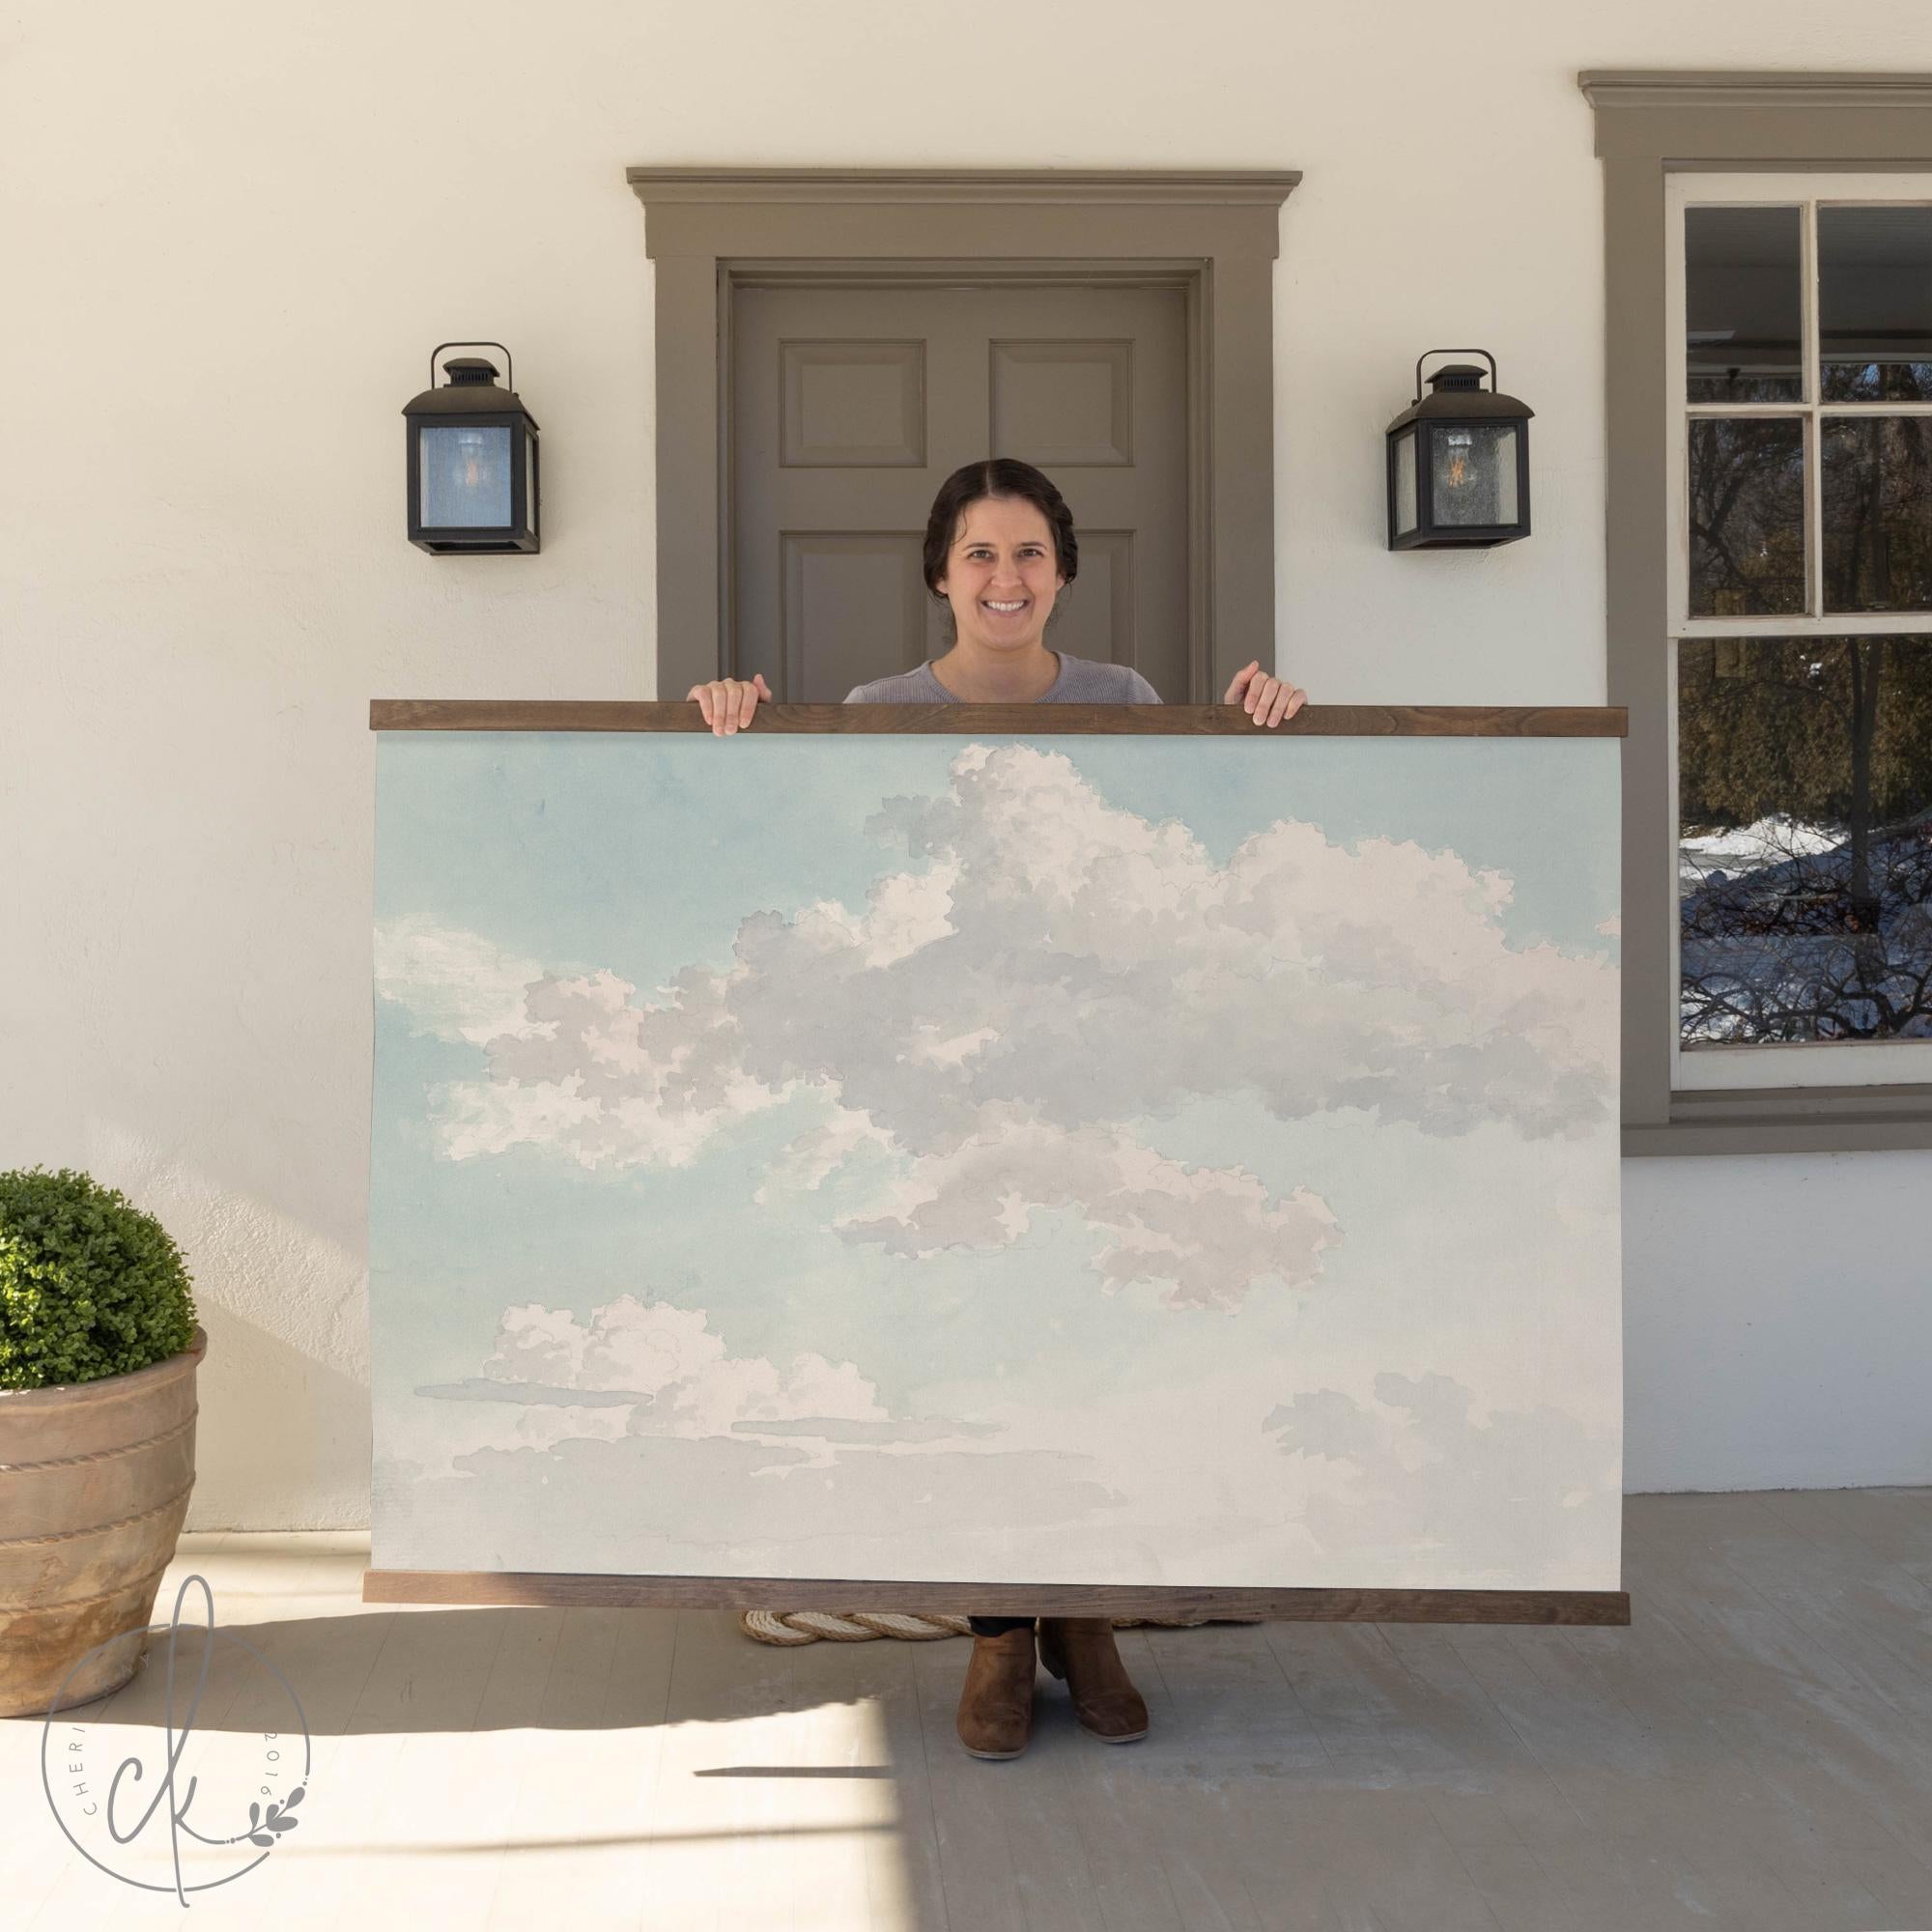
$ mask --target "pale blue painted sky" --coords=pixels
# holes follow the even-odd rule
[[[482,1072],[482,1049],[415,1033],[401,1006],[378,1000],[370,1239],[380,1395],[476,1372],[505,1305],[537,1299],[580,1315],[622,1293],[704,1308],[733,1353],[787,1358],[805,1348],[857,1362],[896,1412],[939,1382],[1027,1370],[1014,1337],[1057,1321],[1051,1390],[1065,1398],[1069,1362],[1103,1386],[1224,1356],[1231,1318],[1252,1329],[1255,1348],[1290,1348],[1304,1325],[1303,1296],[1258,1294],[1239,1316],[1160,1309],[1153,1288],[1105,1297],[1086,1264],[1093,1244],[1064,1213],[1039,1217],[1026,1242],[1004,1254],[898,1262],[825,1232],[834,1212],[866,1205],[874,1154],[817,1193],[757,1208],[749,1199],[783,1144],[818,1117],[809,1106],[753,1117],[682,1171],[597,1170],[529,1147],[460,1163],[432,1157],[426,1118],[433,1087]],[[684,965],[726,963],[740,918],[836,898],[858,910],[874,878],[904,867],[903,850],[867,838],[862,826],[886,796],[944,792],[950,759],[968,739],[955,736],[755,736],[668,735],[385,733],[380,739],[376,919],[422,916],[568,974],[608,967],[650,996]],[[1618,907],[1616,741],[1274,738],[1253,740],[1044,735],[1112,805],[1154,819],[1180,818],[1217,863],[1252,832],[1284,817],[1314,818],[1336,842],[1388,835],[1509,873],[1518,895],[1502,918],[1508,944],[1617,955],[1596,927]],[[1274,1186],[1315,1185],[1350,1229],[1317,1293],[1325,1297],[1384,1274],[1367,1190],[1350,1206],[1365,1120],[1282,1124],[1227,1107],[1216,1117],[1145,1123],[1147,1143],[1179,1159],[1243,1162]],[[1405,1132],[1399,1142],[1419,1196],[1449,1182],[1455,1147]],[[952,1304],[944,1361],[920,1360],[914,1310],[935,1296]]]

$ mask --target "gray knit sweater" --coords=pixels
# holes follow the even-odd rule
[[[1033,702],[1160,704],[1161,698],[1149,682],[1131,667],[1093,661],[1059,652],[1059,671],[1054,683]],[[962,701],[936,678],[929,660],[913,670],[877,679],[856,687],[846,695],[845,703],[954,703]]]

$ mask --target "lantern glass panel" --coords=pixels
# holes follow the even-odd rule
[[[1395,488],[1396,496],[1395,532],[1399,536],[1415,529],[1417,520],[1417,480],[1414,431],[1410,430],[1397,438],[1395,453],[1396,472]]]
[[[508,528],[512,522],[512,432],[509,426],[423,426],[419,433],[419,469],[421,488],[421,524],[426,528]]]
[[[1514,425],[1453,422],[1435,425],[1431,440],[1432,521],[1442,528],[1514,525],[1518,521],[1517,431]]]
[[[524,439],[525,481],[525,527],[533,534],[537,531],[536,460],[536,436],[526,433]]]

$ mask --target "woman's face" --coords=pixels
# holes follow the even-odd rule
[[[1050,525],[1038,506],[1024,499],[986,497],[968,504],[959,520],[944,575],[937,582],[952,609],[960,642],[1001,655],[1026,652],[1037,646],[1064,579],[1059,575]]]

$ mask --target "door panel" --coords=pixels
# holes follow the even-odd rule
[[[925,593],[920,564],[925,520],[938,485],[959,465],[990,454],[1018,457],[1045,470],[1070,505],[1079,541],[1079,573],[1048,638],[1051,648],[1136,667],[1170,703],[1187,698],[1187,384],[1184,295],[1179,286],[838,288],[792,286],[742,287],[735,294],[731,351],[735,639],[738,675],[762,670],[777,696],[789,701],[838,702],[853,685],[912,667],[946,650],[942,608]]]

